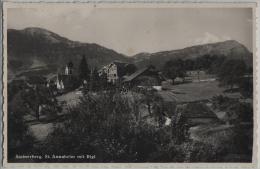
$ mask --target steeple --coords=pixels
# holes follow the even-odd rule
[[[66,65],[65,70],[65,75],[72,75],[73,69],[73,63],[71,61]]]

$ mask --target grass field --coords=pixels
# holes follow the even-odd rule
[[[181,103],[184,102],[191,102],[210,99],[214,96],[222,94],[223,95],[230,97],[240,97],[240,93],[231,93],[233,94],[223,92],[227,89],[223,87],[219,87],[218,82],[219,81],[208,81],[206,82],[198,82],[188,83],[176,85],[171,86],[170,90],[165,90],[157,92],[159,93],[159,94],[165,101]]]
[[[30,124],[29,129],[30,131],[36,139],[38,141],[44,141],[50,132],[51,133],[53,130],[54,124],[52,123],[37,123],[39,124],[31,125]]]
[[[82,97],[82,92],[80,91],[74,90],[76,91],[73,91],[63,94],[62,95],[57,97],[57,99],[60,103],[64,102],[65,103],[67,107],[72,107],[76,106],[79,102],[80,101],[80,97]]]

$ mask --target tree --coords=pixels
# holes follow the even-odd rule
[[[94,90],[94,91],[98,90],[99,86],[100,88],[100,82],[99,84],[100,80],[100,77],[99,77],[97,68],[95,67],[91,73],[90,78],[90,84],[89,82],[90,87],[89,85],[90,90]]]
[[[161,98],[158,96],[154,96],[153,111],[154,109],[153,114],[153,115],[157,122],[159,127],[162,127],[165,122],[164,117],[164,112],[165,112],[162,98]]]
[[[33,148],[33,147],[35,140],[35,139],[32,134],[29,130],[28,126],[25,122],[23,116],[26,112],[20,111],[18,112],[8,111],[8,129],[7,127],[8,133],[8,137],[7,135],[8,143],[8,160],[10,161],[15,160],[15,155],[18,154],[23,154],[25,155],[30,153]],[[9,104],[8,107],[9,108],[10,108]]]
[[[188,70],[194,70],[195,61],[190,59],[188,59],[184,61],[185,69]]]
[[[99,83],[102,90],[107,90],[108,85],[107,74],[103,74],[105,73],[101,74],[100,78],[99,76],[99,82],[101,83]]]
[[[234,85],[239,85],[240,81],[241,83],[241,78],[243,78],[243,76],[246,72],[247,68],[245,63],[243,60],[229,59],[230,60],[226,60],[222,65],[219,72],[218,77],[221,85],[228,86],[231,88],[229,89],[233,89]]]
[[[218,74],[218,73],[220,70],[221,66],[224,62],[226,58],[224,55],[220,55],[220,56],[213,55],[214,60],[212,62],[208,70],[209,73],[214,74]]]
[[[89,68],[86,60],[85,55],[83,55],[79,66],[79,78],[81,82],[85,80],[89,80],[90,76],[90,70]]]
[[[247,77],[242,78],[240,82],[239,81],[239,86],[241,93],[243,96],[252,98],[253,96],[253,77],[250,77],[250,75]]]
[[[173,84],[174,82],[174,81],[177,77],[184,78],[186,73],[184,62],[182,59],[177,59],[175,60],[170,60],[166,62],[163,68],[163,74],[167,77],[173,80]]]
[[[28,106],[35,114],[36,119],[39,120],[40,120],[40,108],[42,105],[46,105],[48,107],[48,111],[47,112],[49,116],[55,117],[57,114],[57,113],[61,111],[61,109],[56,99],[51,90],[44,86],[37,86],[33,88],[29,88],[26,90],[21,91],[22,93],[24,104],[28,105]]]
[[[200,58],[197,58],[195,62],[195,66],[194,66],[197,71],[198,79],[199,81],[200,79],[200,72],[203,68],[203,60],[200,56]]]
[[[132,109],[132,105],[129,105],[129,98],[123,97],[119,92],[106,92],[108,93],[103,93],[98,96],[94,96],[89,93],[83,97],[76,107],[69,109],[68,114],[68,119],[64,121],[63,126],[58,126],[47,138],[43,148],[41,148],[42,154],[51,154],[54,152],[57,154],[63,154],[80,155],[87,152],[90,154],[95,154],[96,158],[92,160],[86,158],[82,159],[59,159],[59,162],[150,162],[154,161],[163,162],[166,160],[162,158],[170,153],[167,151],[162,151],[158,155],[160,149],[164,149],[164,146],[167,146],[171,140],[168,130],[163,128],[157,129],[151,125],[144,122],[141,122],[134,116],[139,114],[138,109]],[[169,162],[174,160],[172,158],[168,158]]]
[[[142,99],[142,102],[146,104],[147,105],[147,109],[150,116],[152,113],[152,104],[154,100],[155,96],[155,91],[150,89],[144,89],[143,91],[143,95],[144,95]]]
[[[24,96],[23,93],[28,89],[23,89],[21,88],[14,94],[12,100],[8,100],[8,111],[7,115],[8,121],[7,129],[8,137],[7,135],[8,143],[8,159],[10,162],[15,160],[15,155],[18,154],[24,154],[30,153],[33,147],[33,144],[35,140],[26,123],[24,117],[30,110],[24,100]]]

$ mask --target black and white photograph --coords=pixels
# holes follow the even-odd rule
[[[38,5],[32,4],[5,8],[5,13],[6,63],[6,98],[6,153],[7,163],[252,163],[254,151],[254,73],[254,8],[248,6],[242,7],[221,7],[217,6],[175,7],[165,5],[161,7],[136,5],[128,6],[93,4],[71,5],[60,4]]]

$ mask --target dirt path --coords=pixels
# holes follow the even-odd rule
[[[57,97],[57,99],[60,103],[64,102],[63,106],[63,110],[62,113],[60,113],[58,117],[50,121],[42,121],[40,122],[35,119],[32,120],[28,120],[28,122],[29,130],[36,139],[36,141],[40,142],[44,141],[51,132],[53,132],[55,125],[62,122],[64,120],[66,112],[68,107],[72,107],[76,105],[79,101],[79,100],[82,95],[83,94],[78,91],[73,91]]]
[[[52,132],[54,128],[54,124],[52,123],[39,123],[37,124],[31,125],[29,126],[29,130],[36,139],[36,141],[40,141],[40,142],[45,140],[47,138],[48,134]]]
[[[203,138],[204,138],[206,134],[208,138],[211,134],[215,133],[232,128],[233,127],[235,126],[229,125],[198,125],[200,126],[191,127],[189,131],[190,135],[190,137],[192,140],[199,141],[203,142],[204,141]]]

